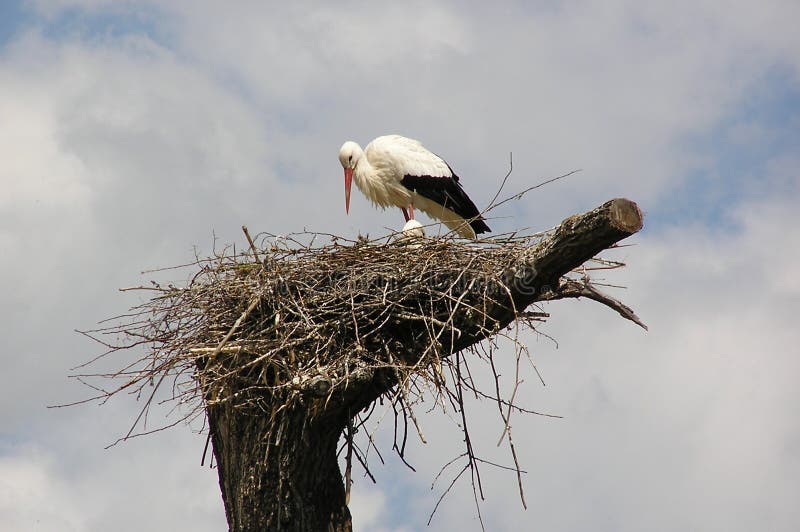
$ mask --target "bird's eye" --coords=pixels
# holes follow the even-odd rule
[[[352,157],[353,159],[352,153],[349,157],[349,162],[352,162]]]

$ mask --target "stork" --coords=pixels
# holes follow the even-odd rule
[[[400,237],[396,239],[397,242],[412,249],[420,249],[422,242],[425,238],[425,233],[424,228],[421,223],[413,219],[409,219],[403,228]]]
[[[424,228],[421,223],[413,219],[407,221],[402,230],[403,237],[413,239],[417,239],[421,238],[425,236]]]
[[[339,153],[339,159],[344,169],[346,212],[349,213],[350,191],[353,179],[357,186],[372,203],[384,209],[389,206],[397,206],[402,210],[406,221],[413,220],[415,208],[442,222],[463,237],[474,239],[478,234],[490,231],[476,206],[463,190],[458,177],[444,160],[426,149],[419,141],[398,135],[379,136],[369,143],[365,150],[353,141],[344,142]]]

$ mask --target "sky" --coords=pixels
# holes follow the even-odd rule
[[[376,210],[357,192],[346,217],[338,149],[346,139],[364,144],[380,134],[399,133],[418,139],[449,162],[478,206],[488,204],[513,157],[509,193],[575,169],[582,171],[503,206],[488,223],[496,232],[547,229],[566,217],[622,195],[640,203],[646,226],[622,248],[603,255],[629,265],[600,277],[651,327],[648,333],[592,301],[561,301],[543,306],[552,317],[536,332],[522,336],[546,384],[529,371],[517,398],[522,405],[562,417],[518,416],[513,424],[528,508],[520,504],[515,476],[489,466],[482,471],[486,495],[480,507],[487,530],[709,531],[796,530],[800,519],[800,362],[795,314],[800,306],[800,32],[800,5],[795,0],[658,2],[444,2],[360,3],[53,0],[0,2],[0,329],[5,347],[0,354],[0,528],[5,531],[224,530],[226,525],[215,469],[200,465],[205,440],[199,425],[181,426],[106,448],[126,433],[142,404],[127,395],[100,405],[48,409],[89,396],[90,391],[68,376],[74,367],[99,354],[99,347],[77,333],[140,302],[141,296],[117,289],[149,282],[149,269],[186,263],[225,244],[243,245],[240,227],[277,234],[314,230],[347,236],[384,234],[402,223],[399,212]],[[357,475],[351,506],[356,531],[422,531],[449,478],[433,483],[439,469],[462,450],[460,430],[447,414],[420,414],[427,442],[409,445],[410,470],[388,451],[372,468],[377,484]],[[439,508],[429,530],[480,530],[469,482],[460,481]],[[507,448],[495,446],[502,427],[492,403],[469,404],[474,441],[482,457],[505,465],[511,461]],[[390,426],[376,436],[387,445]]]

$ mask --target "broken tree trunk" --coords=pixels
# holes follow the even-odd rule
[[[269,328],[279,334],[289,311],[263,310],[257,321],[251,314],[268,305],[265,288],[254,299],[220,345],[196,359],[229,527],[232,532],[250,532],[266,530],[301,531],[351,531],[345,488],[336,457],[337,442],[356,414],[399,384],[403,378],[392,365],[399,360],[414,368],[424,368],[493,335],[519,317],[526,307],[535,302],[570,297],[589,297],[611,307],[623,316],[641,324],[629,308],[580,281],[563,279],[565,274],[642,228],[642,214],[636,204],[626,199],[614,199],[591,211],[567,218],[553,231],[483,283],[457,283],[460,272],[453,273],[446,297],[414,301],[426,314],[408,314],[409,300],[397,300],[397,311],[376,310],[376,323],[361,323],[344,315],[340,325],[352,337],[336,369],[313,353],[303,351],[299,343],[283,343],[280,358],[257,364],[244,356],[246,336],[233,329],[251,327]],[[301,287],[284,287],[285,297],[294,304],[321,281],[312,279]],[[293,368],[303,360],[313,360],[318,374],[312,379],[293,377]],[[348,291],[346,305],[368,305],[369,287]],[[267,284],[282,275],[277,267],[265,262],[262,280]],[[226,380],[224,386],[211,385],[210,375],[228,375],[238,372],[237,380]],[[314,314],[300,312],[298,320],[316,334]],[[338,287],[341,279],[327,279],[328,287]],[[240,378],[242,366],[252,373],[247,379]],[[439,328],[431,344],[432,328]],[[330,306],[319,305],[320,314]]]
[[[350,514],[345,501],[345,488],[339,468],[336,453],[337,442],[344,427],[341,415],[307,423],[307,413],[302,408],[280,413],[285,420],[281,423],[282,433],[272,434],[271,427],[275,422],[267,412],[237,408],[231,401],[207,408],[208,417],[228,523],[231,531],[263,531],[267,530],[344,532],[351,530]]]

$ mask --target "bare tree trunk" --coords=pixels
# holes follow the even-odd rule
[[[232,532],[277,530],[290,532],[321,531],[344,532],[352,530],[350,513],[345,502],[345,490],[336,455],[337,441],[344,428],[345,419],[330,419],[307,422],[307,412],[299,411],[281,413],[288,422],[281,424],[282,434],[273,434],[269,413],[252,410],[239,410],[229,402],[208,408],[212,440],[229,527]]]
[[[258,397],[258,407],[237,408],[235,400],[207,407],[212,440],[229,527],[232,532],[279,530],[297,532],[348,531],[352,528],[343,482],[336,455],[337,442],[351,417],[398,383],[391,372],[373,368],[353,371],[346,386],[336,388],[331,397],[309,391],[309,405],[316,400],[314,414],[302,407],[284,411],[285,396],[269,391]],[[642,226],[642,214],[634,202],[616,198],[589,212],[566,219],[549,237],[531,249],[527,258],[503,273],[504,296],[491,302],[487,313],[493,324],[471,322],[464,312],[454,324],[460,334],[452,336],[446,350],[451,354],[475,344],[511,322],[532,302],[569,297],[589,297],[607,304],[629,319],[636,318],[627,307],[614,306],[615,301],[593,292],[581,293],[582,287],[561,281],[561,277],[620,240],[637,232]],[[381,329],[386,344],[399,353],[413,353],[416,339],[428,334],[424,323],[409,321]],[[449,311],[443,307],[441,314],[446,320]],[[358,354],[352,354],[353,364],[357,365]]]

